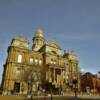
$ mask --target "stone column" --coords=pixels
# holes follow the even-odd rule
[[[53,73],[53,77],[54,81],[53,79],[54,83],[55,85],[55,80],[56,82],[55,77],[55,69],[54,67]]]
[[[47,70],[46,75],[46,80],[49,80],[49,74]]]
[[[12,55],[12,61],[14,61],[14,55],[15,57],[14,52],[14,48],[12,46],[12,52],[11,57]]]
[[[49,70],[49,82],[52,82],[51,74],[50,67]]]

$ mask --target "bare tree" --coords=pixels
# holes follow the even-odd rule
[[[23,68],[22,75],[22,79],[27,85],[27,90],[28,88],[27,92],[29,96],[30,95],[32,99],[32,94],[33,90],[32,92],[33,88],[33,84],[37,83],[36,82],[41,80],[41,72],[37,71],[35,71],[33,67],[29,66],[30,67]]]

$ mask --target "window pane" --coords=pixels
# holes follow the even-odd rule
[[[30,64],[33,64],[33,58],[30,58]]]
[[[49,63],[53,64],[53,61],[52,61]]]
[[[56,61],[54,61],[54,64],[56,64]]]
[[[19,76],[21,71],[19,67],[17,67],[16,70],[16,75]]]
[[[39,65],[41,65],[42,64],[42,60],[39,60]]]
[[[21,63],[22,61],[22,55],[18,55],[18,63]]]
[[[36,58],[35,60],[35,64],[38,64],[38,60]]]

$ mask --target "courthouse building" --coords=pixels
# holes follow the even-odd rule
[[[30,75],[28,74],[32,74],[33,78],[32,89],[34,91],[36,91],[40,89],[45,89],[45,91],[50,91],[50,87],[52,87],[52,91],[58,90],[60,89],[64,91],[68,91],[71,90],[73,83],[73,79],[76,78],[78,82],[78,88],[79,86],[79,81],[80,83],[79,74],[79,62],[75,53],[75,52],[67,50],[61,50],[63,49],[57,43],[53,41],[49,42],[44,38],[44,31],[41,29],[37,29],[32,40],[33,40],[32,47],[31,49],[29,46],[29,42],[26,38],[22,36],[14,37],[11,42],[9,46],[7,51],[8,53],[6,61],[3,67],[4,67],[4,69],[2,79],[2,84],[1,84],[3,91],[10,92],[15,91],[13,92],[20,93],[27,93],[28,89],[28,81],[26,82],[24,78],[26,78],[21,76],[25,75],[28,76],[30,82]],[[27,70],[28,72],[30,67],[30,73],[27,74]],[[61,52],[63,51],[63,53]],[[39,88],[40,87],[42,88]]]

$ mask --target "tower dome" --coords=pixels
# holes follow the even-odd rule
[[[35,33],[35,37],[43,37],[44,36],[44,32],[43,29],[39,28],[40,29],[37,29]]]
[[[45,42],[44,36],[44,32],[42,28],[41,30],[40,28],[36,30],[35,33],[34,37],[33,38],[33,43],[32,50],[38,51],[44,44]]]

